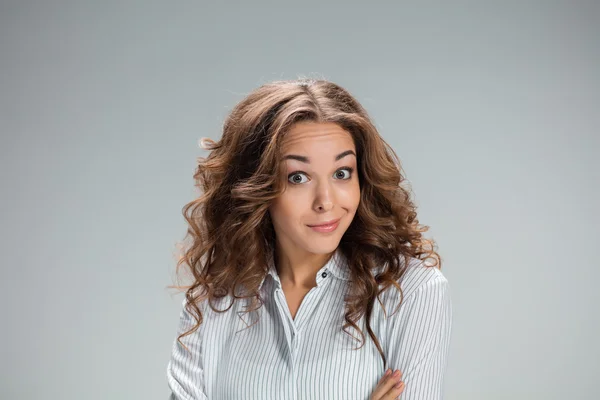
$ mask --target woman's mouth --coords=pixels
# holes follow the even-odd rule
[[[326,233],[333,232],[338,227],[340,219],[336,219],[336,220],[327,221],[321,224],[315,225],[306,225],[308,226],[312,229],[317,232]]]

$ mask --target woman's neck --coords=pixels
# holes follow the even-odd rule
[[[316,286],[316,274],[330,259],[333,253],[323,254],[319,254],[295,251],[294,252],[284,251],[279,247],[275,252],[275,264],[282,286],[286,286],[290,288],[294,288],[307,290]]]

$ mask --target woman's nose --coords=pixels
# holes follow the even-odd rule
[[[326,212],[332,209],[333,205],[331,202],[326,202],[328,203],[322,203],[317,205],[316,210],[319,212]]]
[[[333,198],[330,187],[326,183],[319,186],[317,195],[314,204],[315,211],[320,212],[327,212],[333,208]]]

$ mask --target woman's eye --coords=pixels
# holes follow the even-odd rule
[[[346,179],[350,179],[352,171],[352,169],[350,168],[345,168],[338,170],[335,174],[336,178],[344,180]]]
[[[293,184],[296,185],[308,182],[309,180],[304,172],[293,172],[288,175],[288,181]],[[346,180],[350,179],[353,171],[353,169],[349,167],[343,168],[335,172],[334,177],[340,180]]]
[[[308,180],[302,180],[302,176],[306,177],[307,176],[303,173],[297,172],[295,173],[293,173],[288,176],[288,181],[293,184],[300,184],[305,182]]]

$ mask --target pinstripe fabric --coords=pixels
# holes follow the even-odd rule
[[[205,318],[199,330],[181,339],[192,352],[188,353],[175,339],[167,369],[167,378],[172,400],[211,399],[276,400],[331,399],[368,399],[385,370],[379,352],[366,331],[364,316],[357,322],[365,335],[366,343],[358,350],[352,350],[359,344],[341,330],[344,312],[344,296],[348,291],[349,273],[346,260],[339,251],[317,273],[316,286],[306,294],[293,320],[289,311],[277,272],[271,259],[268,272],[259,289],[264,303],[256,313],[237,314],[244,310],[244,305],[236,302],[226,313],[216,313],[205,303],[199,304]],[[392,287],[380,296],[387,312],[387,319],[379,302],[375,302],[371,326],[380,342],[390,368],[402,370],[406,387],[401,400],[432,400],[443,399],[444,374],[451,333],[452,308],[448,281],[439,269],[424,266],[420,260],[412,259],[400,284],[405,295],[402,305],[394,315],[389,316],[396,308],[400,299],[400,293]],[[182,307],[177,335],[193,326],[193,317]],[[219,310],[229,307],[231,296],[214,303]],[[256,318],[260,319],[253,327],[247,328]],[[349,328],[354,337],[357,332]]]

